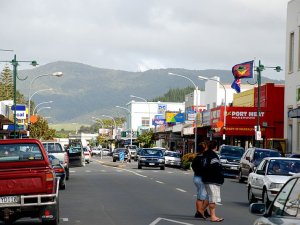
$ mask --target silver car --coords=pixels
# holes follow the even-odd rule
[[[281,225],[285,224],[289,225],[296,224],[300,224],[300,172],[289,179],[277,195],[274,200],[270,205],[267,210],[265,203],[254,203],[250,205],[250,212],[259,215],[264,215],[256,220],[255,219],[254,225]]]

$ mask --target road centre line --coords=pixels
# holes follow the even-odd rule
[[[187,192],[185,190],[178,188],[175,189],[181,192]]]
[[[158,181],[156,181],[157,183],[164,184],[164,182]]]
[[[156,219],[151,223],[148,225],[155,225],[159,223],[159,222],[163,220],[168,221],[174,223],[186,225],[194,225],[192,224],[178,221],[165,218],[161,218],[159,217]]]

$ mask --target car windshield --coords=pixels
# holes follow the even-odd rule
[[[64,151],[64,150],[59,143],[43,143],[44,148],[45,148],[48,153],[59,153]]]
[[[223,146],[220,151],[220,155],[228,156],[241,157],[244,153],[244,149],[242,147],[234,146]]]
[[[39,145],[35,144],[27,143],[29,144],[0,144],[0,162],[20,161],[21,161],[42,160],[43,158]]]
[[[269,175],[276,175],[287,176],[292,175],[296,173],[300,173],[300,160],[291,160],[277,159],[275,160],[270,160],[267,173]]]
[[[161,157],[163,156],[163,152],[161,150],[153,149],[143,149],[141,153],[141,155],[146,156],[152,156]]]
[[[180,158],[180,153],[174,152],[165,152],[165,156],[173,157]]]
[[[262,161],[263,158],[270,157],[279,157],[281,156],[279,152],[278,151],[266,150],[259,150],[259,149],[255,151],[254,156],[254,160],[258,161]]]
[[[81,147],[72,147],[69,149],[69,153],[77,153],[81,151]]]
[[[120,148],[119,149],[115,149],[115,153],[124,152],[126,151],[126,149]]]

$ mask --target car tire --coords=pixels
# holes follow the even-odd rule
[[[142,167],[139,163],[138,165],[138,169],[142,169]]]
[[[249,204],[251,204],[257,202],[257,200],[254,196],[252,192],[252,190],[251,186],[249,186],[248,191],[248,198]]]
[[[161,166],[160,169],[161,170],[165,170],[165,166]]]
[[[239,183],[243,183],[245,179],[243,178],[242,174],[242,170],[239,170],[238,179]]]
[[[116,160],[117,159],[113,158],[113,162],[116,162]]]
[[[263,192],[262,200],[263,202],[266,206],[266,208],[268,208],[271,202],[268,197],[268,195],[266,190],[264,187]]]

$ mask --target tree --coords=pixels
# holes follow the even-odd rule
[[[12,72],[9,67],[10,66],[6,65],[1,73],[0,84],[0,100],[4,100],[13,99],[14,95],[13,82]]]
[[[50,129],[48,124],[47,120],[46,120],[42,117],[38,116],[37,122],[31,124],[30,127],[30,137],[33,138],[44,140],[50,140],[54,138],[56,133],[55,129]]]
[[[181,102],[185,101],[185,95],[190,93],[194,91],[194,88],[190,86],[187,87],[182,89],[178,88],[174,89],[170,89],[167,93],[162,96],[155,98],[152,100],[151,101],[155,102],[159,101],[164,102]]]
[[[143,134],[139,135],[137,139],[137,142],[141,144],[142,145],[144,146],[142,147],[152,147],[150,146],[154,143],[155,137],[153,131],[154,130],[150,130],[150,131],[143,132]]]

